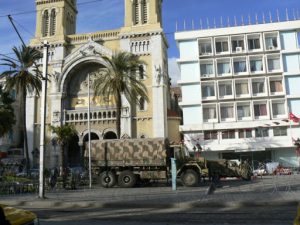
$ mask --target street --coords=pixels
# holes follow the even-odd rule
[[[96,224],[111,225],[138,225],[142,224],[149,225],[187,224],[191,225],[202,224],[210,225],[233,224],[240,225],[244,224],[255,225],[286,225],[291,224],[296,215],[297,204],[300,200],[300,174],[285,176],[268,176],[251,181],[233,180],[224,180],[212,194],[207,194],[209,184],[203,184],[198,187],[188,188],[179,185],[176,191],[172,191],[170,185],[160,183],[128,189],[119,187],[106,189],[96,186],[91,189],[86,188],[72,191],[58,190],[46,193],[47,199],[41,200],[33,195],[26,195],[1,197],[0,202],[33,211],[39,216],[41,225],[83,225],[87,224],[92,225]]]
[[[295,206],[270,206],[266,207],[249,207],[227,208],[174,208],[170,209],[152,208],[113,209],[112,208],[104,209],[100,208],[82,209],[54,210],[39,210],[35,212],[41,217],[41,225],[56,225],[60,224],[69,225],[92,225],[96,224],[113,225],[138,225],[142,224],[149,225],[180,225],[187,224],[191,225],[202,224],[212,225],[231,224],[242,225],[246,224],[253,225],[267,225],[276,224],[280,225],[291,224],[296,215]]]

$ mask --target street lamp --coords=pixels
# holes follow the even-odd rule
[[[89,147],[89,186],[91,189],[92,185],[92,181],[91,164],[91,136],[90,119],[90,73],[88,73],[88,131]]]

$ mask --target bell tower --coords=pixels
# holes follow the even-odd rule
[[[41,40],[46,38],[49,42],[54,41],[64,41],[66,36],[66,35],[75,34],[76,32],[76,17],[77,13],[76,0],[36,0],[36,8],[37,12],[36,17],[36,26],[35,39]]]
[[[144,30],[146,26],[147,28],[152,29],[162,28],[162,18],[161,14],[162,10],[162,0],[125,0],[125,22],[124,27],[126,31],[129,28],[136,30],[140,30],[138,29]]]

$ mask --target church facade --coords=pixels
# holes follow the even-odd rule
[[[47,95],[46,124],[57,126],[67,123],[75,126],[77,135],[69,146],[68,157],[70,164],[75,165],[79,163],[81,154],[85,144],[88,140],[88,104],[90,100],[90,115],[91,139],[112,139],[117,138],[116,131],[116,108],[113,99],[103,99],[100,95],[94,98],[92,88],[88,84],[88,76],[91,81],[100,68],[105,67],[105,61],[100,57],[104,55],[109,57],[120,51],[130,52],[137,55],[146,63],[140,66],[137,72],[138,79],[141,79],[147,88],[149,103],[141,97],[138,103],[129,102],[123,95],[121,117],[121,138],[167,137],[172,141],[179,141],[179,130],[180,117],[170,113],[170,83],[167,64],[168,60],[167,55],[168,44],[162,28],[162,0],[125,0],[125,11],[124,26],[118,29],[82,34],[76,34],[76,19],[77,11],[76,0],[36,0],[36,29],[35,38],[30,41],[30,46],[42,50],[44,40],[49,42],[48,84]],[[27,96],[27,123],[29,150],[39,149],[40,131],[40,98],[35,95]],[[50,159],[47,166],[57,166],[59,154],[58,147],[53,135],[47,128],[46,139],[46,158]],[[32,156],[33,163],[39,161]],[[91,99],[87,98],[90,92]]]

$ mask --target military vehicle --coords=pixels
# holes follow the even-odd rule
[[[250,170],[245,170],[240,166],[233,164],[229,161],[210,161],[206,160],[202,157],[190,157],[188,151],[181,146],[170,146],[167,139],[159,138],[147,138],[143,139],[130,139],[108,140],[95,140],[91,141],[91,154],[92,170],[99,175],[100,184],[104,187],[112,187],[117,184],[122,187],[133,187],[138,180],[170,179],[171,175],[171,158],[176,158],[177,176],[185,186],[194,186],[198,184],[201,178],[210,177],[218,178],[224,176],[240,176],[246,179],[249,179]],[[88,158],[88,143],[86,146],[85,157]]]

